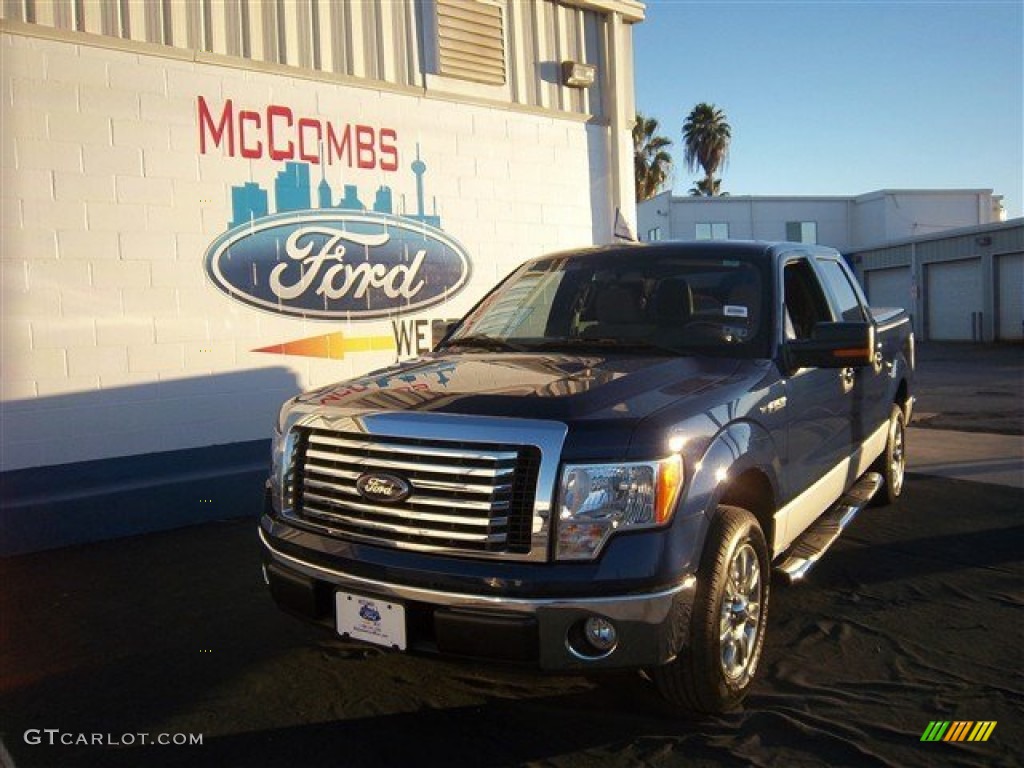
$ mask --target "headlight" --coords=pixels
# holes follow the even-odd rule
[[[280,513],[282,506],[282,494],[284,486],[284,476],[288,469],[287,465],[289,449],[289,432],[290,428],[301,414],[293,409],[295,398],[285,401],[281,408],[274,426],[274,431],[271,448],[271,498],[274,509]]]
[[[617,464],[581,465],[567,465],[563,468],[560,487],[557,550],[556,557],[561,560],[590,559],[596,557],[609,537],[618,531],[660,527],[667,524],[671,519],[683,480],[681,456],[674,455],[659,461]]]
[[[284,439],[287,429],[287,423],[291,410],[293,399],[290,399],[284,403],[280,409],[274,426],[274,430],[271,448],[272,454],[272,463],[276,471],[279,467],[279,465],[284,446]]]

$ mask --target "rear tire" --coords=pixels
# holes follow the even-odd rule
[[[891,408],[886,448],[869,470],[882,474],[883,484],[872,500],[875,505],[889,505],[895,503],[902,493],[904,483],[906,463],[906,436],[905,413],[899,405],[895,404]]]
[[[720,506],[710,529],[697,577],[697,589],[687,644],[672,663],[651,670],[651,675],[663,697],[673,704],[692,712],[714,714],[727,711],[739,705],[751,687],[762,651],[770,590],[770,561],[764,535],[756,519],[750,512],[737,507]]]

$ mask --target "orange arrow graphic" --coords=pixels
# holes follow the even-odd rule
[[[256,352],[324,358],[339,360],[345,358],[345,353],[394,350],[396,345],[393,336],[372,336],[345,338],[343,333],[335,332],[329,334],[286,342],[252,350]]]

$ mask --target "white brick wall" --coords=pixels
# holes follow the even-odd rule
[[[123,119],[137,119],[140,114],[140,95],[133,91],[123,91],[109,88],[104,85],[81,85],[79,89],[79,100],[81,112],[88,116],[92,115]]]
[[[58,256],[62,259],[80,259],[91,260],[114,259],[118,258],[118,234],[112,231],[76,229],[70,228],[57,230]]]
[[[466,247],[474,267],[470,286],[448,304],[413,318],[457,317],[518,263],[534,254],[593,242],[595,232],[610,230],[605,201],[591,201],[592,188],[603,188],[605,129],[588,127],[582,122],[266,74],[3,33],[0,37],[0,91],[8,101],[0,113],[2,317],[0,432],[0,470],[269,437],[269,429],[281,400],[301,389],[359,374],[395,361],[395,351],[350,354],[342,361],[257,353],[254,349],[340,330],[350,336],[392,336],[391,322],[324,323],[272,315],[235,302],[212,286],[202,270],[205,251],[231,220],[231,187],[254,180],[270,191],[281,162],[230,157],[216,149],[200,155],[196,100],[201,95],[213,106],[234,98],[237,109],[261,110],[272,104],[288,106],[299,117],[397,129],[400,167],[395,173],[335,166],[326,172],[337,199],[343,184],[355,184],[367,206],[381,183],[392,187],[396,212],[415,210],[415,182],[409,167],[418,147],[426,165],[426,208],[442,215],[442,228]],[[320,169],[312,167],[313,197]]]
[[[140,149],[144,152],[148,150],[168,150],[171,145],[171,128],[165,124],[132,120],[115,119],[110,121],[112,132],[112,142],[114,146]],[[195,139],[193,130],[191,138]]]
[[[57,171],[52,174],[53,181],[52,186],[54,196],[58,202],[67,201],[73,203],[84,202],[114,202],[115,196],[114,178],[99,176],[87,176],[79,172],[67,172]]]
[[[89,318],[64,319],[60,318],[34,319],[30,325],[30,347],[36,349],[67,349],[70,353],[74,352],[91,353],[96,344],[96,330],[95,321]]]
[[[155,343],[155,319],[147,317],[136,318],[120,317],[98,318],[95,322],[97,344],[101,346],[122,346],[126,348],[130,346],[141,347]],[[107,374],[115,373],[111,372],[101,372],[101,379]],[[121,378],[115,377],[114,381],[119,384]]]
[[[50,140],[61,142],[71,142],[86,145],[109,145],[111,133],[111,123],[109,118],[104,115],[88,115],[74,111],[61,112],[57,111],[52,111],[47,113],[36,113],[45,117],[45,129],[35,135],[48,135]]]
[[[20,169],[42,169],[58,171],[81,171],[82,165],[82,147],[75,143],[63,141],[48,141],[44,139],[22,137],[16,139],[16,167]]]

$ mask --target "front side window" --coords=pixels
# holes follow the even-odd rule
[[[785,334],[787,339],[792,340],[810,339],[815,323],[832,321],[830,308],[811,265],[805,258],[786,263],[784,270],[784,282]]]
[[[639,351],[663,354],[717,354],[750,357],[766,357],[768,323],[765,316],[767,284],[760,263],[717,255],[674,255],[669,251],[646,255],[640,249],[635,253],[580,254],[537,260],[524,265],[474,309],[446,342],[446,346],[512,351],[565,351],[591,347],[606,351]]]

